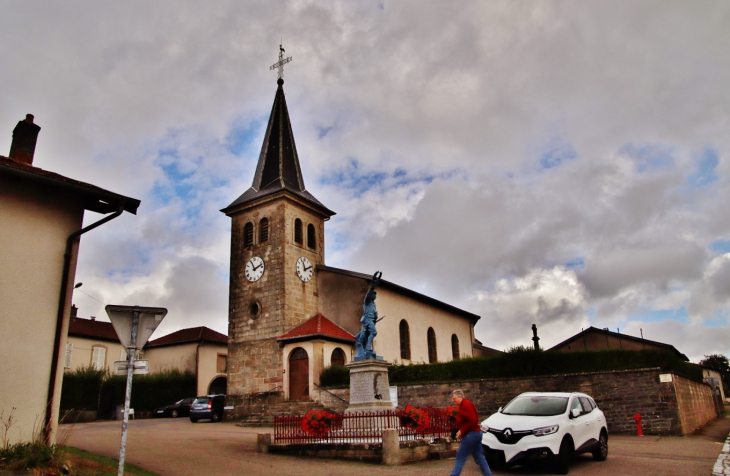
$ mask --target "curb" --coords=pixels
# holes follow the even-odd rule
[[[719,455],[717,460],[713,468],[712,476],[721,476],[730,475],[730,434],[723,445],[722,451]]]

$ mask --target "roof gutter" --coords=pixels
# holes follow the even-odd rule
[[[120,203],[116,212],[92,224],[73,233],[67,238],[59,299],[58,309],[50,378],[48,392],[45,420],[43,430],[44,436],[44,440],[49,442],[51,434],[51,422],[54,399],[56,398],[55,391],[59,355],[61,344],[63,337],[62,332],[65,309],[66,297],[68,290],[68,281],[71,268],[72,251],[74,243],[77,242],[80,235],[92,230],[120,216],[124,211],[124,204]]]

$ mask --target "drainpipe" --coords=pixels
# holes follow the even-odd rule
[[[196,394],[198,393],[199,383],[199,361],[200,363],[199,354],[199,350],[200,346],[204,343],[204,340],[200,339],[202,340],[197,344],[196,349],[196,359],[195,372],[196,390]],[[207,393],[207,389],[205,393],[206,395]]]
[[[54,398],[56,398],[55,391],[55,386],[57,374],[58,357],[63,336],[62,331],[65,309],[66,296],[68,288],[68,281],[71,268],[72,251],[73,245],[81,235],[98,227],[114,219],[122,214],[124,210],[121,204],[117,211],[92,224],[73,233],[67,238],[64,261],[61,286],[58,309],[50,378],[48,392],[45,420],[43,429],[45,442],[50,442],[51,422]]]

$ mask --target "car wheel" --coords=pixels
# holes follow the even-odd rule
[[[178,411],[179,410],[173,409],[171,412],[171,417],[173,418],[177,418],[179,416]]]
[[[211,421],[213,422],[217,422],[221,420],[221,416],[220,413],[216,412],[214,412],[211,417]]]
[[[569,464],[572,457],[573,451],[573,445],[570,439],[566,437],[563,440],[560,446],[559,453],[557,458],[556,467],[556,472],[559,474],[568,474],[569,470]]]
[[[594,461],[606,461],[608,454],[608,440],[607,433],[602,430],[599,439],[599,447],[592,453]]]
[[[199,420],[196,418],[192,418],[191,416],[190,421],[193,423],[195,423]]]

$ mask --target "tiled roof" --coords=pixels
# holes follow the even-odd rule
[[[119,339],[111,323],[75,317],[71,317],[68,331],[68,335],[71,336],[119,342]]]
[[[601,329],[592,326],[575,335],[552,347],[550,350],[558,349],[570,342],[577,339],[586,334],[591,333],[595,333],[604,334],[626,340],[650,344],[658,347],[662,347],[674,353],[676,356],[685,361],[689,361],[688,357],[677,349],[672,345],[633,336],[626,334],[622,334],[611,331],[607,329]]]
[[[147,348],[194,342],[210,342],[224,344],[228,344],[228,337],[225,335],[203,326],[191,328],[182,329],[154,340],[149,341],[145,347]]]
[[[283,80],[279,79],[276,93],[253,181],[252,186],[232,203],[221,211],[227,214],[240,206],[260,198],[284,191],[291,193],[314,206],[319,212],[328,217],[336,214],[327,208],[306,190],[303,179],[283,89]]]
[[[290,341],[307,340],[315,338],[320,338],[328,340],[342,341],[352,343],[355,341],[354,336],[344,329],[328,319],[320,313],[301,324],[295,327],[283,335],[277,338],[278,341]]]
[[[140,204],[139,200],[120,195],[90,184],[79,181],[30,165],[18,162],[9,158],[0,156],[0,173],[6,174],[39,182],[43,184],[62,188],[83,198],[83,206],[89,210],[101,213],[108,213],[116,211],[120,207],[130,213],[135,214]]]

